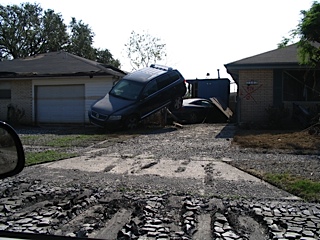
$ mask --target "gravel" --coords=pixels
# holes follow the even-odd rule
[[[226,162],[237,167],[257,171],[291,173],[319,180],[319,156],[309,155],[295,155],[290,153],[255,149],[241,149],[231,143],[236,126],[232,125],[212,124],[185,125],[182,129],[174,127],[167,127],[142,134],[136,137],[126,138],[106,145],[99,143],[84,150],[91,152],[84,158],[89,167],[90,160],[102,156],[106,161],[116,157],[119,164],[133,162],[133,166],[142,166],[143,171],[153,167],[160,161],[181,162],[175,174],[186,174],[188,164],[195,162],[202,164],[206,174],[205,178],[176,178],[164,177],[158,174],[144,174],[139,176],[139,172],[112,173],[112,167],[100,172],[83,171],[75,168],[67,169],[50,168],[50,164],[45,164],[27,167],[18,176],[0,181],[0,230],[70,236],[96,237],[110,239],[145,239],[149,237],[170,239],[318,239],[320,226],[320,205],[292,199],[290,194],[261,182],[239,180],[234,182],[214,177],[220,173],[214,171],[215,165],[206,162]],[[51,128],[18,129],[19,135],[42,134],[54,134]],[[151,164],[140,165],[141,161],[152,158]],[[54,133],[67,132],[63,129],[54,129]]]
[[[262,173],[287,173],[315,180],[320,180],[320,156],[314,155],[297,155],[282,151],[269,150],[263,149],[242,149],[232,143],[232,138],[237,126],[230,124],[198,124],[196,125],[186,125],[182,128],[178,128],[171,126],[163,128],[158,128],[144,133],[136,137],[123,138],[124,133],[118,134],[125,140],[113,141],[112,144],[97,144],[85,149],[74,148],[77,152],[89,151],[90,149],[99,149],[99,151],[93,151],[89,157],[90,158],[101,155],[118,155],[124,159],[134,158],[136,156],[152,156],[153,160],[152,164],[163,159],[170,159],[175,161],[184,160],[188,163],[190,161],[199,161],[208,159],[227,162],[231,165],[248,172],[258,175]],[[92,128],[83,129],[71,128],[30,128],[28,129],[18,129],[19,135],[28,135],[41,134],[49,137],[53,134],[92,131]],[[227,196],[231,190],[233,192],[233,185],[228,186],[228,183],[223,183],[223,189],[216,189],[221,186],[215,179],[215,190]],[[130,178],[129,185],[139,185],[143,178],[149,178],[149,176],[126,176],[121,179]],[[172,183],[168,184],[165,178],[156,177],[158,181],[154,181],[155,177],[153,175],[147,182],[156,182],[159,189]],[[193,189],[197,190],[198,186],[183,180],[179,181],[175,185],[184,189],[189,185],[188,189]],[[253,193],[248,195],[262,195],[262,197],[266,195],[259,189],[249,190],[244,187],[248,184],[243,183],[244,188],[243,192],[252,191]],[[89,178],[95,181],[100,178],[114,181],[113,176],[105,176],[101,177],[100,174],[94,174]],[[35,177],[50,173],[43,172],[40,166],[32,169],[31,171],[36,173]],[[76,170],[65,170],[67,176],[74,176],[78,179]],[[27,151],[33,151],[34,146],[28,146]],[[183,175],[184,166],[179,169]],[[152,185],[145,188],[153,188],[156,186]],[[44,177],[43,178],[50,179],[50,176]]]
[[[152,132],[152,133],[128,140],[123,144],[117,144],[105,150],[107,153],[118,152],[138,155],[151,152],[157,159],[164,158],[169,158],[177,160],[182,159],[199,159],[209,157],[214,159],[223,160],[228,159],[230,164],[244,170],[259,173],[286,173],[317,181],[320,181],[320,155],[301,155],[281,150],[255,149],[243,149],[232,143],[232,138],[237,126],[231,125],[209,124],[201,124],[197,125],[188,125],[180,129],[169,127]]]

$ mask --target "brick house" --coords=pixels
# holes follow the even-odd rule
[[[30,125],[52,123],[72,123],[83,124],[88,123],[88,119],[87,112],[92,103],[101,98],[110,90],[114,82],[126,74],[121,70],[111,66],[105,65],[70,54],[66,52],[51,52],[21,59],[0,62],[0,120],[5,121],[17,122]]]
[[[315,111],[320,103],[320,80],[319,82],[320,73],[319,69],[313,69],[307,66],[300,65],[298,60],[297,43],[284,48],[278,49],[226,64],[225,65],[227,71],[232,77],[237,84],[238,88],[237,99],[237,123],[265,123],[268,119],[267,108],[271,107],[288,110],[288,119],[292,114],[293,102],[307,108]]]

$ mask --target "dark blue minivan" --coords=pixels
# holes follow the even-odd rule
[[[153,64],[151,66],[133,72],[127,75],[117,82],[105,97],[94,103],[88,113],[89,117],[91,123],[100,127],[111,129],[122,127],[130,129],[135,128],[141,120],[147,117],[165,107],[174,110],[181,108],[183,99],[186,92],[185,80],[179,71],[165,66]]]

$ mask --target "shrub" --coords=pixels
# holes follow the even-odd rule
[[[12,125],[16,125],[20,123],[21,119],[24,117],[25,113],[24,109],[20,109],[17,105],[9,104],[8,107],[7,117],[7,121]]]
[[[284,127],[283,122],[284,119],[288,118],[289,113],[289,109],[288,108],[280,107],[269,106],[266,110],[268,117],[268,126],[273,129],[277,129],[281,128],[282,129]]]

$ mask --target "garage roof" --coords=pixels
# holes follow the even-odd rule
[[[49,76],[56,75],[54,76],[69,75],[111,75],[121,77],[127,74],[119,69],[109,65],[106,65],[77,56],[63,51],[58,52],[53,52],[41,54],[24,58],[11,60],[7,60],[0,62],[0,77],[9,77],[44,76]]]

